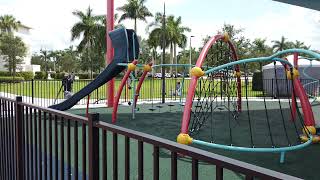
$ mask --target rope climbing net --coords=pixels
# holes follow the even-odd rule
[[[285,152],[300,149],[310,144],[315,136],[314,120],[308,99],[301,83],[297,77],[299,74],[296,68],[286,60],[279,58],[286,54],[293,54],[303,53],[320,58],[319,54],[304,50],[296,49],[285,50],[268,57],[254,58],[241,60],[237,60],[234,47],[230,41],[226,41],[225,35],[217,35],[210,39],[201,52],[196,65],[192,71],[192,77],[188,91],[181,127],[180,133],[177,138],[178,142],[184,144],[192,144],[229,150],[251,152],[277,152],[281,153],[280,162],[284,162],[284,158]],[[248,98],[249,84],[248,69],[253,64],[266,63],[266,62],[274,61],[274,66],[275,84],[273,85],[277,95],[276,99],[266,98],[264,90],[260,98],[256,99]],[[213,59],[221,60],[223,63],[212,68],[206,68],[210,63],[214,63]],[[276,68],[276,61],[282,62],[284,68],[281,70]],[[215,50],[209,58],[208,53],[212,48]],[[297,107],[299,102],[303,113]],[[225,46],[221,46],[221,42],[224,42]]]
[[[239,114],[238,101],[240,97],[238,97],[238,91],[237,86],[238,84],[235,72],[238,67],[235,65],[220,70],[216,72],[210,73],[207,76],[199,78],[197,86],[193,100],[194,104],[191,112],[192,114],[191,123],[189,127],[189,131],[192,135],[198,133],[202,126],[209,120],[211,125],[213,125],[211,112],[220,111],[226,111],[228,114],[228,122],[232,119],[236,121]],[[232,52],[230,48],[225,46],[221,40],[219,40],[216,45],[211,47],[209,51],[213,52],[210,56],[206,55],[206,64],[205,69],[209,69],[208,65],[214,65],[220,61],[227,63],[233,61],[232,56]],[[213,135],[213,131],[211,131],[211,138]],[[225,49],[228,51],[223,51]]]

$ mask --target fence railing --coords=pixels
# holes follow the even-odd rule
[[[64,95],[61,81],[53,80],[31,80],[29,81],[17,81],[13,83],[0,82],[0,95],[5,97],[12,98],[16,96],[22,96],[23,102],[32,103],[44,107],[64,101]],[[242,96],[244,97],[246,94],[245,90],[247,89],[247,97],[262,97],[263,95],[269,97],[274,97],[276,93],[276,83],[275,79],[264,79],[261,87],[256,90],[253,86],[252,80],[245,81],[245,79],[242,79]],[[177,100],[185,98],[189,87],[190,79],[174,78],[167,78],[165,88],[165,98],[169,100]],[[161,79],[155,78],[147,78],[143,85],[138,99],[142,101],[160,100],[162,96],[162,92]],[[107,92],[105,84],[91,93],[90,103],[106,103]],[[310,96],[319,96],[319,82],[309,79],[302,79],[301,81]],[[119,102],[122,103],[131,101],[134,93],[133,88],[133,84],[131,84],[132,88],[130,89],[128,85],[124,88]],[[73,84],[73,93],[75,93],[91,82],[91,80],[76,80]],[[281,92],[284,87],[286,80],[279,80],[277,82]],[[181,84],[181,95],[176,94],[176,86],[179,81]],[[119,78],[115,82],[115,92],[116,92],[120,83]],[[77,104],[84,105],[88,101],[84,98]]]
[[[178,144],[174,142],[150,135],[103,122],[99,120],[99,114],[90,114],[88,119],[83,117],[38,106],[22,102],[22,98],[18,97],[14,100],[2,97],[0,97],[0,116],[0,179],[5,180],[10,179],[14,180],[53,179],[87,179],[91,180],[106,179],[137,179],[141,180],[145,178],[157,180],[165,174],[162,168],[169,168],[170,177],[166,178],[174,180],[178,179],[179,172],[188,167],[181,166],[181,162],[179,157],[189,157],[191,169],[188,176],[195,180],[199,179],[201,171],[199,164],[203,162],[207,163],[210,168],[212,179],[223,180],[225,171],[230,170],[243,175],[247,180],[256,178],[263,179],[299,179],[294,177],[229,158],[191,147]],[[169,152],[170,159],[167,164],[161,163],[160,152],[161,148]],[[146,159],[147,151],[151,152]],[[146,165],[146,161],[153,161]]]

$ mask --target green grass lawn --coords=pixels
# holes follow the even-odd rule
[[[44,80],[38,81],[37,80],[32,83],[31,81],[27,81],[16,83],[0,83],[0,92],[10,93],[13,94],[38,98],[42,98],[55,99],[62,85],[61,81]],[[140,96],[139,99],[144,99],[161,98],[161,93],[162,83],[161,79],[156,79],[153,80],[149,78],[144,82],[140,92]],[[174,93],[177,82],[182,82],[182,78],[178,78],[174,79],[169,77],[166,81],[166,98],[174,98],[173,92]],[[106,84],[97,89],[91,94],[91,98],[98,99],[106,99]],[[76,80],[73,84],[73,93],[77,92],[91,82],[91,80]],[[252,91],[252,82],[250,81],[247,89],[248,95],[253,97],[258,96],[262,96],[262,91]],[[133,88],[131,89],[125,88],[122,93],[121,99],[127,98],[131,99],[133,95]],[[182,95],[184,98],[189,87],[190,79],[185,79],[183,84]],[[119,86],[121,80],[117,79],[115,82],[115,94]],[[215,82],[216,84],[215,90],[218,94],[220,91],[220,87],[219,82]],[[245,96],[245,85],[242,85],[242,96]],[[202,89],[208,89],[208,83],[204,86],[202,83]],[[58,98],[63,98],[63,93],[60,93]],[[180,97],[175,97],[176,98]]]

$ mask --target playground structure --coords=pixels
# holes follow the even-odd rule
[[[318,59],[320,55],[311,51],[296,49],[292,49],[279,52],[269,57],[256,58],[240,60],[236,61],[232,45],[225,36],[218,35],[211,38],[202,50],[196,65],[192,70],[192,78],[187,97],[182,120],[181,131],[177,139],[178,142],[184,144],[192,144],[216,148],[239,151],[252,152],[277,152],[281,153],[280,162],[284,162],[284,156],[286,152],[299,149],[309,145],[313,142],[318,142],[319,138],[316,134],[314,117],[309,100],[298,77],[299,75],[297,63],[298,53],[306,54]],[[261,102],[265,108],[265,112],[261,112],[260,116],[266,116],[259,119],[260,123],[266,122],[266,134],[256,131],[254,127],[260,125],[250,116],[254,113],[255,104],[249,100],[247,96],[241,98],[241,93],[236,79],[241,77],[242,73],[239,73],[239,65],[242,65],[245,71],[244,76],[245,80],[248,80],[247,64],[255,62],[267,62],[265,61],[281,62],[285,68],[286,80],[285,85],[288,93],[287,98],[291,94],[293,98],[282,99],[278,98],[278,112],[271,111],[277,113],[280,118],[276,120],[270,118],[270,112],[265,97]],[[211,60],[205,58],[209,49],[220,42],[226,42],[229,47],[229,52],[225,52],[228,63],[212,68],[205,68],[204,63]],[[295,65],[291,65],[287,60],[279,58],[283,54],[294,53]],[[255,137],[261,135],[270,138],[264,142],[255,142]],[[202,137],[200,132],[206,130],[211,131],[211,137]],[[223,73],[223,78],[217,83],[214,77],[219,73]],[[248,144],[236,140],[242,138],[247,135]],[[287,103],[287,118],[284,114],[284,103]],[[276,75],[276,88],[278,91],[280,85]],[[299,101],[303,112],[303,115],[297,107]],[[218,119],[214,116],[222,112]],[[217,53],[217,58],[221,58],[221,56]],[[277,75],[277,69],[273,69]],[[288,130],[292,127],[292,133]],[[191,135],[196,138],[190,138]],[[224,127],[224,131],[220,130]],[[277,128],[282,127],[282,130]],[[301,140],[304,141],[301,145]],[[290,122],[291,126],[287,123]]]
[[[116,123],[118,107],[120,105],[119,100],[124,88],[127,84],[129,78],[131,78],[131,83],[133,88],[131,89],[132,93],[133,91],[131,100],[129,100],[128,105],[131,105],[132,113],[132,119],[135,119],[135,113],[138,112],[139,108],[137,108],[137,104],[141,89],[142,86],[145,80],[149,78],[151,84],[150,93],[150,101],[149,103],[151,107],[148,108],[149,111],[158,111],[160,112],[164,105],[160,103],[160,99],[155,97],[154,83],[155,79],[154,74],[152,71],[157,68],[168,67],[179,67],[184,69],[183,72],[182,77],[179,82],[176,77],[174,80],[174,86],[170,83],[169,91],[170,95],[175,97],[174,100],[169,101],[167,104],[169,107],[169,112],[172,112],[174,106],[179,106],[181,111],[182,111],[184,104],[185,98],[183,98],[183,94],[185,94],[184,86],[186,74],[185,71],[191,65],[179,64],[161,64],[153,66],[152,63],[144,64],[146,65],[138,64],[136,60],[128,64],[124,63],[120,63],[117,65],[128,67],[126,72],[124,76],[121,81],[119,88],[116,94],[112,116],[112,123]],[[136,68],[143,68],[143,72],[138,82],[137,87],[136,84],[137,79],[132,75]],[[146,77],[148,73],[151,73],[151,77]],[[176,86],[179,84],[179,87]]]
[[[185,101],[180,97],[180,106],[183,111],[181,130],[176,140],[182,144],[194,144],[214,148],[250,152],[276,152],[281,153],[280,162],[284,162],[284,157],[286,152],[303,148],[320,139],[316,134],[314,117],[308,97],[298,77],[299,73],[297,64],[299,52],[320,60],[320,55],[311,51],[296,49],[292,49],[279,52],[269,57],[264,57],[238,60],[236,48],[230,40],[228,34],[213,36],[203,48],[196,64],[191,71],[191,80]],[[88,116],[90,93],[108,81],[127,68],[113,103],[112,123],[116,122],[120,96],[130,76],[133,81],[133,94],[131,104],[133,120],[135,118],[140,90],[148,74],[156,67],[175,66],[188,67],[180,64],[172,65],[161,64],[154,66],[150,63],[143,65],[138,63],[139,46],[135,33],[131,30],[121,28],[109,33],[112,40],[115,53],[114,60],[97,78],[84,88],[62,103],[50,107],[55,109],[64,110],[71,107],[84,97],[88,96],[87,112]],[[278,83],[277,68],[274,68],[276,80],[276,89],[278,94],[280,87],[284,86],[287,92],[286,98],[281,98],[272,101],[278,103],[277,108],[273,105],[267,105],[271,101],[263,97],[258,102],[250,101],[247,95],[248,88],[248,76],[247,67],[249,63],[270,62],[281,62],[284,68],[285,82]],[[143,73],[136,87],[135,81],[137,77],[132,76],[137,67],[143,67]],[[260,112],[259,116],[264,115],[264,118],[255,119],[255,106],[264,106],[264,112]],[[294,54],[294,65],[279,57],[285,54]],[[255,142],[256,136],[264,136],[269,138],[264,142]],[[262,126],[258,123],[264,123],[265,132],[255,130],[255,126]],[[245,79],[245,92],[241,92],[241,78]],[[209,136],[201,136],[202,131],[210,131]],[[208,50],[214,51],[214,56],[207,57]],[[248,139],[237,141],[238,136],[244,138],[246,134]],[[150,111],[155,111],[152,100]],[[301,104],[302,114],[297,103]],[[170,111],[173,104],[168,104]],[[217,62],[224,65],[216,66]],[[183,75],[182,84],[185,79]],[[244,73],[240,71],[244,68]],[[164,105],[159,105],[158,108]]]
[[[252,152],[267,152],[280,153],[280,163],[284,162],[285,152],[301,149],[313,143],[319,142],[320,138],[316,134],[315,123],[310,103],[302,84],[298,78],[299,74],[297,62],[299,53],[310,55],[318,59],[320,55],[310,51],[298,49],[292,49],[279,52],[270,57],[266,57],[238,60],[235,47],[229,39],[228,34],[213,36],[203,49],[195,67],[193,67],[191,73],[192,77],[184,110],[181,128],[181,132],[177,138],[177,141],[182,144],[192,144],[216,148],[239,151]],[[277,68],[274,68],[276,80],[276,89],[278,93],[281,86],[284,86],[287,91],[286,98],[281,98],[272,101],[277,103],[277,108],[270,104],[271,101],[263,97],[260,101],[252,102],[248,99],[247,92],[247,84],[243,98],[241,90],[241,77],[248,83],[248,76],[247,67],[249,63],[260,62],[270,62],[274,62],[274,67],[277,62],[281,62],[284,68],[285,82],[279,82],[280,77],[277,77]],[[138,67],[143,67],[144,70],[137,87],[134,84],[134,94],[132,98],[132,119],[134,119],[137,108],[137,102],[140,90],[147,73],[152,70],[152,64],[140,65],[136,60],[128,64],[119,63],[118,66],[127,66],[128,70],[122,80],[121,85],[115,97],[114,107],[112,115],[112,122],[115,123],[117,118],[117,111],[119,104],[119,98],[124,87],[131,73]],[[251,116],[255,113],[255,106],[264,106],[264,112],[259,112],[266,117],[256,120]],[[285,54],[292,53],[294,56],[294,64],[289,63],[286,59],[278,58]],[[215,56],[208,60],[206,55],[210,48],[215,48],[219,50]],[[253,126],[259,126],[259,122],[265,125],[266,132],[257,132]],[[264,142],[255,142],[256,136],[265,136],[269,139]],[[244,131],[248,136],[248,142],[241,141],[237,141],[237,137],[244,136]],[[202,137],[200,132],[206,130],[212,131],[210,137]],[[225,64],[212,68],[214,61],[223,61]],[[227,126],[222,134],[218,129],[222,125]],[[244,77],[240,71],[240,66],[244,68]],[[195,137],[199,136],[200,139],[192,139],[189,134]],[[303,113],[297,107],[299,102]],[[270,118],[276,113],[278,118]],[[151,111],[155,110],[152,103]],[[214,117],[220,113],[220,117]],[[171,66],[169,65],[157,65],[160,66]],[[237,133],[237,128],[241,129]],[[202,138],[206,140],[200,140]]]
[[[123,66],[118,66],[118,63],[123,63],[130,62],[137,58],[139,54],[139,45],[137,37],[133,30],[120,28],[113,31],[109,32],[110,39],[111,39],[114,50],[114,54],[112,62],[105,69],[99,76],[78,92],[73,95],[68,99],[59,104],[55,104],[48,107],[50,108],[60,110],[66,110],[72,107],[83,98],[88,95],[96,89],[103,85],[114,78],[117,75],[125,69]]]

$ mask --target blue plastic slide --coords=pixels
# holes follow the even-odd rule
[[[88,95],[96,89],[103,85],[116,76],[126,68],[123,66],[118,66],[118,63],[125,63],[130,62],[134,59],[138,57],[139,50],[139,46],[136,35],[133,30],[120,28],[113,31],[109,33],[112,43],[114,50],[114,58],[112,62],[107,66],[103,72],[98,75],[95,79],[82,89],[69,98],[60,103],[48,107],[50,108],[63,111],[69,109],[79,102],[83,98]]]

